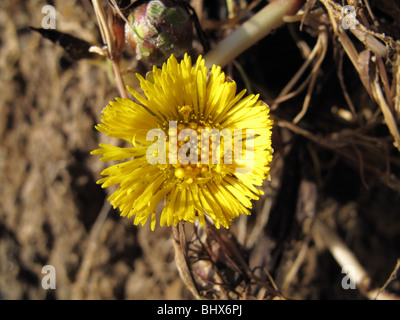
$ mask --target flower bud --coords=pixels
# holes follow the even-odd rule
[[[162,65],[172,53],[177,57],[183,56],[184,53],[191,49],[193,36],[193,30],[190,16],[184,8],[175,2],[167,0],[152,0],[136,8],[129,14],[128,19],[129,23],[125,27],[125,35],[127,43],[136,51],[137,59],[141,59],[146,62],[152,65]]]

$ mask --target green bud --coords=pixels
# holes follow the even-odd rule
[[[140,59],[152,65],[161,65],[173,54],[177,57],[183,56],[183,54],[191,49],[193,36],[193,29],[190,16],[183,7],[175,2],[168,0],[152,0],[132,10],[128,18],[129,23],[125,27],[125,35],[127,43],[135,50],[138,59]]]

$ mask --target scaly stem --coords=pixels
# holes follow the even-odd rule
[[[103,6],[100,0],[93,0],[92,2],[99,26],[103,41],[107,46],[108,57],[112,63],[112,67],[114,72],[115,80],[119,91],[122,98],[128,98],[127,91],[126,93],[125,86],[124,81],[123,81],[119,66],[119,63],[113,55],[114,49],[113,39],[112,35],[108,26],[107,19]]]

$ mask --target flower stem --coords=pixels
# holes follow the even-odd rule
[[[304,1],[302,0],[276,0],[269,4],[247,21],[244,23],[229,36],[221,41],[215,48],[205,55],[206,66],[209,68],[214,64],[218,65],[222,67],[228,64],[240,54],[260,40],[268,34],[274,29],[282,25],[284,16],[294,14],[300,8]]]

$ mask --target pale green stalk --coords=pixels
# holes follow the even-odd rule
[[[226,38],[219,42],[215,48],[205,55],[204,59],[208,68],[215,64],[222,67],[228,64],[244,51],[269,34],[272,30],[277,28],[282,25],[284,16],[294,14],[300,7],[304,1],[300,0],[276,0],[269,4],[247,21]]]

